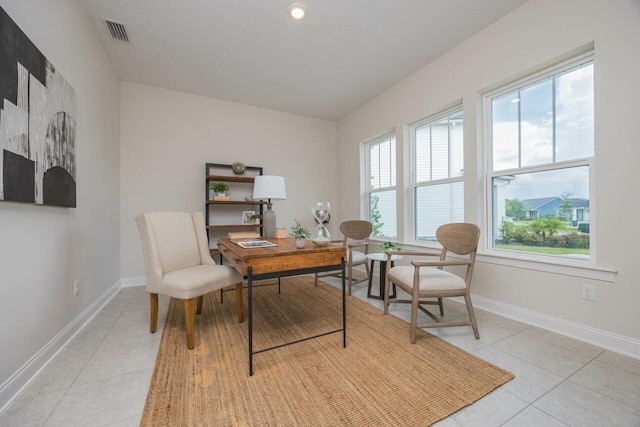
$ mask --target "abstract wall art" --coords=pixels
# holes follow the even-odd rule
[[[66,207],[76,207],[75,122],[75,91],[0,6],[0,200]]]

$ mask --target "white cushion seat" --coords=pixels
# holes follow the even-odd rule
[[[212,265],[199,265],[196,266],[174,271],[164,275],[159,293],[175,298],[182,299],[191,299],[217,290],[223,287],[234,285],[243,280],[237,271],[230,266]]]
[[[420,291],[425,291],[436,290],[440,291],[445,290],[463,290],[467,287],[463,278],[459,276],[446,271],[428,267],[422,267],[419,273],[419,287]],[[394,283],[413,284],[415,268],[412,266],[397,266],[390,269],[387,274],[387,278]]]
[[[353,265],[360,265],[365,264],[367,260],[366,256],[363,252],[357,251],[349,251],[348,253],[352,258],[348,259],[346,263],[350,263]]]

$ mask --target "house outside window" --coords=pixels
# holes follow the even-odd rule
[[[413,164],[412,176],[413,232],[415,241],[436,241],[435,232],[440,225],[453,222],[462,222],[464,218],[463,147],[463,115],[461,105],[449,110],[421,121],[411,126],[411,140]]]
[[[388,134],[366,144],[366,182],[370,184],[366,192],[369,216],[369,220],[373,226],[372,236],[393,238],[397,238],[396,203],[396,142],[394,134]]]
[[[558,256],[589,257],[591,252],[589,233],[589,206],[592,202],[592,172],[594,157],[594,76],[593,53],[574,58],[485,95],[485,108],[487,120],[489,161],[487,178],[488,192],[492,201],[489,207],[489,248]]]

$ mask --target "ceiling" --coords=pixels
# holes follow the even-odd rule
[[[447,51],[523,4],[526,0],[193,0],[80,0],[93,24],[119,76],[123,80],[334,121],[343,117]],[[113,40],[102,18],[125,24],[130,43]],[[301,21],[295,21],[288,16],[289,6],[295,2],[305,6],[307,16]]]

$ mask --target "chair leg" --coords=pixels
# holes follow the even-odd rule
[[[464,296],[468,312],[472,325],[472,326],[474,333],[475,338],[478,339],[480,338],[476,320],[471,300],[469,293]]]
[[[317,287],[318,285],[318,273],[315,273],[315,276],[314,287]]]
[[[201,314],[202,313],[203,301],[203,296],[198,296],[197,299],[196,304],[197,302],[196,308],[196,312],[197,314]]]
[[[353,265],[350,263],[349,262],[348,269],[348,295],[351,295],[352,293],[352,273]]]
[[[417,291],[415,289],[412,293],[411,313],[410,338],[410,343],[413,344],[416,342],[416,335],[418,311],[419,299]]]
[[[243,286],[241,281],[240,283],[236,284],[236,296],[237,308],[238,322],[240,323],[244,322],[243,297]]]
[[[150,293],[150,333],[154,333],[157,331],[158,315],[158,294]]]
[[[440,315],[442,316],[444,315],[443,302],[443,298],[438,298],[438,303],[440,311]]]
[[[195,345],[195,298],[184,300],[185,323],[187,338],[187,348],[191,350]]]

